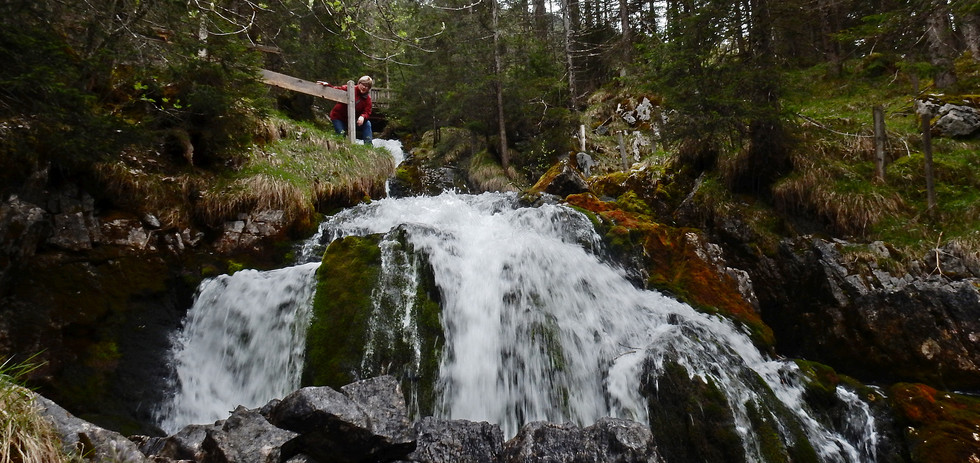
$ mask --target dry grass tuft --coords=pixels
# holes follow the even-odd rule
[[[234,220],[238,214],[256,210],[284,210],[286,222],[310,214],[313,210],[307,192],[298,185],[262,174],[237,179],[223,188],[213,188],[203,192],[194,209],[196,217],[203,222],[212,226],[216,226],[227,220]]]
[[[26,364],[18,365],[11,365],[9,360],[0,366],[0,463],[53,463],[79,461],[69,457],[62,452],[60,439],[49,422],[40,414],[40,410],[34,400],[34,393],[14,382],[35,367]]]
[[[189,226],[190,214],[186,199],[193,191],[197,191],[205,181],[186,175],[165,176],[158,172],[145,170],[124,160],[99,163],[94,167],[96,175],[104,191],[117,202],[145,212],[153,212],[161,221],[165,228]]]
[[[883,193],[875,191],[849,191],[838,186],[834,180],[840,178],[840,173],[831,168],[814,164],[803,169],[797,168],[797,174],[777,184],[773,190],[776,207],[786,211],[803,211],[813,213],[823,220],[837,234],[863,236],[875,225],[885,218],[895,215],[906,208],[904,201],[898,193]]]
[[[471,184],[480,191],[516,192],[520,191],[520,187],[516,185],[514,179],[519,178],[515,169],[511,165],[509,171],[505,171],[499,163],[486,151],[482,151],[472,156],[468,173],[468,179]]]

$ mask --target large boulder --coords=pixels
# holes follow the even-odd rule
[[[762,258],[751,271],[764,319],[776,332],[781,352],[787,355],[816,360],[831,365],[841,372],[868,382],[916,381],[945,387],[974,389],[980,386],[980,350],[975,348],[980,331],[980,279],[973,275],[974,259],[956,255],[953,249],[934,253],[903,266],[896,264],[901,258],[879,242],[866,245],[805,237],[782,242],[778,256]]]
[[[533,422],[524,426],[515,437],[505,444],[502,461],[509,463],[552,462],[660,462],[665,461],[659,456],[653,436],[648,428],[638,423],[627,420],[612,418],[604,418],[595,424],[584,429],[569,423],[561,424],[542,422]]]
[[[955,137],[969,137],[980,134],[980,112],[974,99],[941,98],[934,95],[917,100],[915,104],[917,113],[928,115],[933,119],[931,125],[933,133],[940,136]]]
[[[589,191],[589,187],[583,174],[572,165],[568,158],[563,158],[560,162],[551,167],[538,181],[529,191],[530,194],[535,195],[542,193],[552,194],[561,197],[565,197],[569,195],[584,193]]]
[[[485,422],[474,422],[466,420],[442,420],[431,417],[426,417],[417,422],[414,428],[418,438],[416,450],[408,457],[412,461],[426,463],[438,463],[452,461],[463,461],[475,463],[493,463],[501,461],[504,440],[502,432],[499,426]]]
[[[284,446],[296,438],[296,433],[273,426],[259,412],[239,406],[221,426],[207,429],[205,438],[201,445],[203,456],[200,461],[204,463],[280,463],[286,459]]]
[[[132,436],[131,440],[137,443],[141,452],[158,460],[189,460],[198,461],[204,457],[203,448],[203,443],[208,436],[208,432],[212,430],[221,430],[221,423],[209,425],[190,425],[186,426],[176,433],[170,436],[164,437]]]
[[[33,400],[39,405],[41,414],[50,420],[60,438],[65,452],[86,455],[86,460],[96,462],[129,463],[142,463],[150,461],[140,451],[136,444],[120,434],[116,432],[104,429],[82,419],[78,418],[54,402],[40,395],[33,395]]]
[[[408,420],[405,405],[396,380],[388,375],[348,385],[342,393],[328,387],[306,387],[292,393],[272,408],[269,418],[273,425],[295,432],[299,435],[286,445],[285,458],[301,453],[319,461],[346,462],[371,461],[391,461],[403,458],[415,448],[415,439]]]

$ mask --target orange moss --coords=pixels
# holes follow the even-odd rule
[[[899,416],[907,425],[907,437],[910,444],[910,454],[913,462],[957,462],[978,461],[980,455],[980,399],[963,395],[939,391],[929,386],[921,384],[900,383],[890,387],[891,399]]]
[[[672,227],[657,223],[647,216],[623,210],[616,203],[602,201],[591,193],[571,195],[566,199],[569,204],[588,211],[596,216],[606,228],[605,236],[612,247],[624,252],[631,252],[641,246],[649,274],[648,286],[667,291],[703,311],[725,315],[743,324],[749,328],[755,341],[762,346],[771,346],[775,343],[772,330],[762,322],[760,315],[738,290],[738,283],[730,275],[723,273],[711,262],[699,255],[704,241],[703,236],[695,229]]]

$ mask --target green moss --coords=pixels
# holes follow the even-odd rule
[[[653,215],[652,211],[647,203],[637,195],[635,191],[631,190],[624,193],[617,198],[616,203],[622,210],[633,213],[647,216],[651,216]]]
[[[841,383],[841,379],[833,368],[816,362],[801,360],[795,360],[798,366],[807,379],[805,388],[804,399],[814,407],[829,406],[837,401],[836,394],[836,388]]]
[[[228,261],[227,266],[227,274],[232,275],[235,273],[244,269],[245,268],[245,264],[235,261]]]
[[[923,384],[900,383],[890,387],[890,395],[893,405],[905,427],[910,449],[912,463],[947,463],[972,461],[980,452],[980,442],[976,437],[980,432],[980,399],[964,395],[940,391]]]
[[[649,276],[646,282],[648,287],[666,292],[704,312],[721,314],[747,326],[755,343],[765,349],[771,348],[775,342],[771,328],[766,325],[754,308],[739,292],[737,281],[729,275],[720,272],[716,265],[705,260],[701,255],[701,243],[707,240],[696,229],[672,227],[654,222],[650,216],[624,210],[619,202],[605,202],[588,193],[567,196],[566,200],[570,205],[589,211],[597,217],[600,224],[596,227],[612,250],[622,257],[641,256]],[[635,199],[635,207],[646,204],[633,194],[623,194],[625,204]]]
[[[368,319],[371,313],[371,296],[378,279],[380,263],[380,251],[378,247],[379,237],[349,237],[333,242],[328,246],[317,274],[317,285],[311,322],[307,335],[306,358],[302,381],[304,385],[323,385],[338,388],[355,380],[354,374],[364,354]]]
[[[674,363],[665,365],[663,373],[655,380],[648,380],[643,387],[648,403],[650,427],[659,445],[658,449],[666,461],[745,462],[745,455],[730,406],[723,393],[712,380],[699,377],[690,377],[684,366]]]

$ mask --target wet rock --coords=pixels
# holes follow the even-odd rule
[[[270,418],[272,423],[300,435],[287,444],[287,457],[302,453],[319,461],[347,462],[366,461],[391,461],[403,458],[415,448],[415,440],[407,419],[407,412],[396,381],[390,377],[381,377],[345,386],[346,395],[327,387],[307,387],[290,394],[272,408]]]
[[[535,422],[525,425],[516,436],[505,444],[502,461],[509,463],[550,462],[660,462],[665,461],[658,455],[653,436],[649,429],[637,423],[621,419],[605,418],[591,426],[583,429],[571,424],[558,424],[542,422]]]
[[[232,462],[237,463],[279,463],[285,459],[284,445],[296,438],[296,433],[275,427],[271,424],[258,412],[238,407],[228,419],[224,421],[220,428],[211,428],[206,430],[206,437],[200,446],[205,456],[201,459],[202,463]]]
[[[560,197],[587,192],[589,188],[584,176],[578,170],[571,166],[570,161],[566,158],[554,165],[529,191],[534,194],[541,193],[549,193]]]
[[[615,462],[658,462],[664,460],[658,455],[654,437],[648,427],[633,421],[614,418],[602,418],[593,425],[584,429],[584,455],[592,461]]]
[[[976,259],[948,247],[938,254],[938,269],[950,270],[947,276],[937,269],[935,253],[902,268],[880,257],[884,252],[892,253],[880,245],[869,246],[866,254],[858,244],[809,238],[783,241],[778,258],[761,260],[752,271],[764,319],[777,334],[783,354],[816,360],[834,366],[837,370],[865,381],[914,381],[954,388],[980,388],[980,352],[975,347],[980,337],[980,281],[972,277]],[[843,249],[853,254],[845,257]],[[962,278],[951,279],[952,274]]]
[[[370,425],[370,430],[377,436],[381,438],[385,445],[396,447],[414,448],[414,438],[405,403],[398,381],[393,376],[380,376],[347,385],[341,388],[342,392],[353,401],[361,406],[368,418]]]
[[[278,210],[264,210],[246,214],[240,214],[237,220],[225,222],[220,238],[213,244],[219,253],[230,253],[250,250],[261,251],[260,246],[266,240],[284,235],[289,224],[284,211]]]
[[[503,435],[499,426],[484,422],[474,422],[466,420],[440,420],[429,416],[417,422],[414,429],[418,437],[417,448],[408,458],[412,461],[434,463],[450,461],[464,461],[476,463],[491,463],[500,461],[503,448]]]
[[[173,435],[162,438],[158,437],[136,436],[130,438],[139,445],[139,450],[145,455],[159,459],[180,460],[192,460],[197,461],[203,459],[202,445],[207,436],[209,431],[219,431],[222,425],[188,425]]]
[[[122,463],[140,463],[149,461],[139,450],[134,443],[118,433],[104,429],[86,421],[76,417],[52,401],[39,395],[34,395],[34,400],[40,407],[41,414],[50,420],[62,441],[63,449],[67,452],[75,451],[87,455],[86,461]]]

